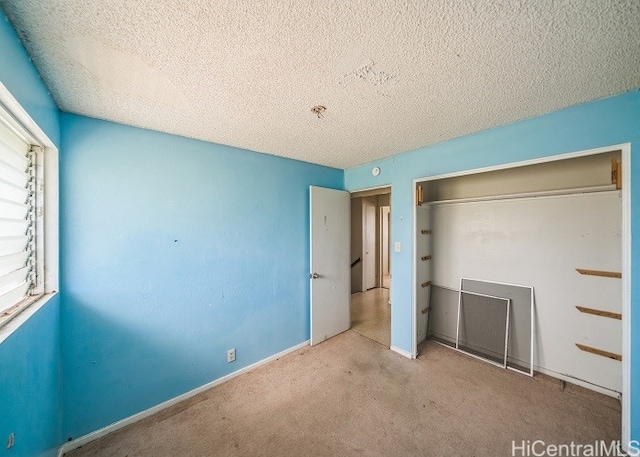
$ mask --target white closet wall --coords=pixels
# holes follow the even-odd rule
[[[581,275],[574,269],[581,268],[621,272],[621,198],[619,190],[559,196],[437,204],[431,205],[431,239],[432,268],[429,274],[434,284],[458,289],[461,277],[533,286],[535,290],[535,369],[569,380],[576,379],[619,393],[621,389],[621,362],[578,350],[575,342],[620,354],[622,342],[621,321],[578,312],[575,305],[621,313],[621,279]],[[423,325],[421,286],[422,274],[420,225],[430,212],[418,207],[417,241],[418,337]]]

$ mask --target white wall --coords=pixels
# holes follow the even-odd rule
[[[480,279],[531,286],[535,287],[535,320],[536,329],[535,362],[537,370],[568,379],[577,379],[618,392],[622,390],[620,362],[581,351],[574,344],[581,343],[618,354],[622,351],[621,321],[581,313],[574,309],[577,305],[621,313],[621,281],[617,279],[579,275],[574,268],[621,271],[621,197],[618,191],[586,194],[466,203],[436,204],[432,206],[432,223],[433,283],[458,289],[461,277]]]

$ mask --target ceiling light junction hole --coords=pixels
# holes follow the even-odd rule
[[[314,114],[316,114],[318,118],[322,119],[324,116],[324,112],[326,111],[326,107],[321,105],[316,105],[318,106],[314,106],[311,110]]]

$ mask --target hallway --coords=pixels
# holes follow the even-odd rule
[[[355,293],[351,295],[351,314],[352,330],[389,348],[390,346],[390,314],[391,306],[389,303],[389,289],[383,288],[376,288],[363,292]]]

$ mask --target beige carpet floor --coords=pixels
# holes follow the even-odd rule
[[[376,288],[363,292],[359,292],[351,295],[351,318],[352,330],[385,346],[390,348],[390,330],[391,306],[389,303],[389,289],[381,288]]]
[[[74,456],[406,456],[512,456],[512,440],[544,440],[549,444],[590,443],[597,439],[614,440],[620,438],[620,406],[617,400],[540,375],[531,378],[487,364],[431,342],[422,343],[417,360],[410,360],[350,330],[314,347],[306,347],[215,387],[175,406],[67,454]]]

